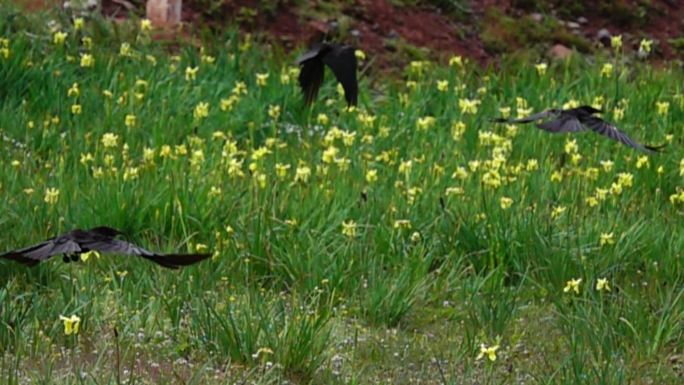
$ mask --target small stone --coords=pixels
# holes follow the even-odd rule
[[[571,29],[578,29],[580,28],[580,24],[576,22],[568,21],[570,22],[566,22],[566,26]]]
[[[543,19],[543,15],[539,13],[532,13],[531,15],[530,13],[530,18],[535,21],[537,22],[541,22]]]
[[[606,47],[609,47],[611,44],[611,39],[612,35],[606,28],[602,28],[597,32],[596,39],[602,44]]]
[[[549,54],[552,58],[561,60],[565,59],[571,55],[573,51],[569,48],[561,44],[556,44],[549,50]]]
[[[362,34],[358,29],[354,29],[350,31],[350,33],[352,36],[357,38],[361,36]]]
[[[588,23],[588,19],[585,17],[582,16],[577,19],[578,24],[579,23],[582,24],[586,24]]]

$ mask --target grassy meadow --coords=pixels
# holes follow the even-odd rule
[[[292,53],[265,46],[248,35],[235,32],[214,36],[199,34],[195,44],[159,41],[141,20],[114,24],[98,19],[74,20],[60,13],[35,19],[1,6],[0,17],[0,194],[1,253],[76,228],[107,225],[124,230],[131,241],[162,252],[211,251],[213,259],[180,271],[166,270],[137,257],[92,256],[80,264],[64,264],[58,256],[34,269],[0,260],[0,384],[674,384],[684,382],[684,75],[675,67],[654,68],[615,49],[611,55],[549,63],[510,60],[497,69],[482,69],[463,59],[410,63],[400,77],[366,76],[374,58],[362,58],[360,106],[349,111],[330,71],[314,106],[304,107]],[[601,106],[605,117],[641,143],[669,145],[662,154],[645,154],[590,132],[553,136],[531,126],[492,125],[490,118],[578,104]]]

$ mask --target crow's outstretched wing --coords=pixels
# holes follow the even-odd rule
[[[636,142],[627,135],[614,126],[597,117],[591,117],[584,119],[583,123],[594,132],[605,136],[613,140],[620,142],[633,148],[648,152],[658,152],[663,146],[655,146],[643,145]]]
[[[565,115],[561,114],[560,118],[536,124],[537,127],[546,131],[554,133],[575,132],[581,131],[584,129],[578,119],[572,116]]]
[[[100,239],[84,242],[82,244],[82,248],[90,250],[96,250],[100,252],[132,256],[139,256],[152,261],[162,266],[169,268],[176,269],[182,266],[190,265],[201,261],[211,256],[210,254],[167,254],[167,255],[155,253],[133,244],[125,241],[109,238],[111,239]]]
[[[79,244],[64,236],[59,236],[32,246],[8,252],[0,256],[0,258],[10,259],[28,266],[34,266],[40,262],[49,258],[55,255],[76,253],[81,251]]]
[[[317,43],[319,44],[314,44],[308,51],[299,56],[296,60],[296,64],[301,65],[306,61],[307,61],[319,55],[321,52],[326,46],[325,44]]]
[[[502,123],[527,123],[534,122],[539,120],[558,117],[558,112],[554,110],[546,110],[526,117],[515,119],[496,118],[492,119],[493,122]]]
[[[305,103],[308,105],[312,103],[316,97],[324,79],[324,62],[318,57],[314,57],[300,63],[301,67],[300,69],[299,80],[300,85],[305,95]]]
[[[345,93],[345,98],[348,104],[353,106],[357,105],[358,93],[358,82],[356,73],[357,69],[357,61],[355,53],[355,48],[351,46],[342,45],[334,47],[326,54],[322,58],[323,63],[330,67],[337,79],[343,86]]]

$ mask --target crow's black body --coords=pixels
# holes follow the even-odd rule
[[[80,254],[92,251],[142,257],[165,267],[173,269],[193,264],[208,258],[211,254],[160,254],[149,251],[130,243],[114,238],[122,233],[115,229],[103,226],[86,230],[76,229],[69,232],[49,239],[39,244],[1,254],[0,258],[10,259],[28,266],[35,266],[40,262],[48,259],[53,256],[62,254],[65,262],[80,260]]]
[[[558,109],[550,109],[519,119],[505,119],[499,118],[492,120],[499,123],[526,123],[535,122],[539,120],[547,120],[535,125],[539,128],[552,133],[576,132],[588,129],[629,146],[647,152],[658,152],[663,146],[655,146],[643,145],[634,141],[624,133],[620,131],[613,125],[606,122],[594,114],[603,112],[601,110],[588,106],[582,106],[576,108],[564,110]]]
[[[343,86],[345,93],[345,98],[349,106],[353,106],[357,105],[358,92],[358,83],[356,74],[357,66],[357,61],[354,47],[346,45],[340,45],[328,43],[317,43],[312,48],[297,59],[297,63],[300,67],[299,82],[305,95],[305,101],[307,105],[313,102],[323,81],[324,75],[324,66],[327,65],[333,72],[337,79]]]

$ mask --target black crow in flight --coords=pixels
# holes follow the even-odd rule
[[[537,127],[546,131],[554,133],[575,132],[586,130],[587,128],[597,133],[637,149],[648,152],[657,152],[665,145],[657,146],[642,145],[636,142],[612,125],[593,114],[604,112],[590,106],[581,106],[579,107],[565,110],[559,109],[550,109],[519,119],[507,119],[499,118],[493,119],[494,122],[503,123],[526,123],[535,122],[539,120],[546,120],[545,122],[537,123]]]
[[[355,48],[348,45],[342,45],[327,43],[316,43],[312,48],[297,59],[297,63],[300,67],[299,82],[305,95],[305,100],[307,105],[313,102],[323,81],[324,75],[324,64],[330,67],[337,79],[343,86],[345,94],[345,98],[349,106],[357,106],[358,84],[356,73],[357,67],[357,60],[355,54]]]
[[[146,250],[133,244],[114,238],[122,233],[118,230],[103,226],[86,230],[76,229],[69,232],[49,239],[39,244],[1,254],[0,258],[6,258],[23,264],[27,266],[35,266],[40,262],[56,255],[62,254],[64,262],[76,261],[80,260],[80,254],[92,251],[132,256],[139,256],[152,261],[164,267],[174,269],[196,263],[210,257],[210,254],[160,254]]]

